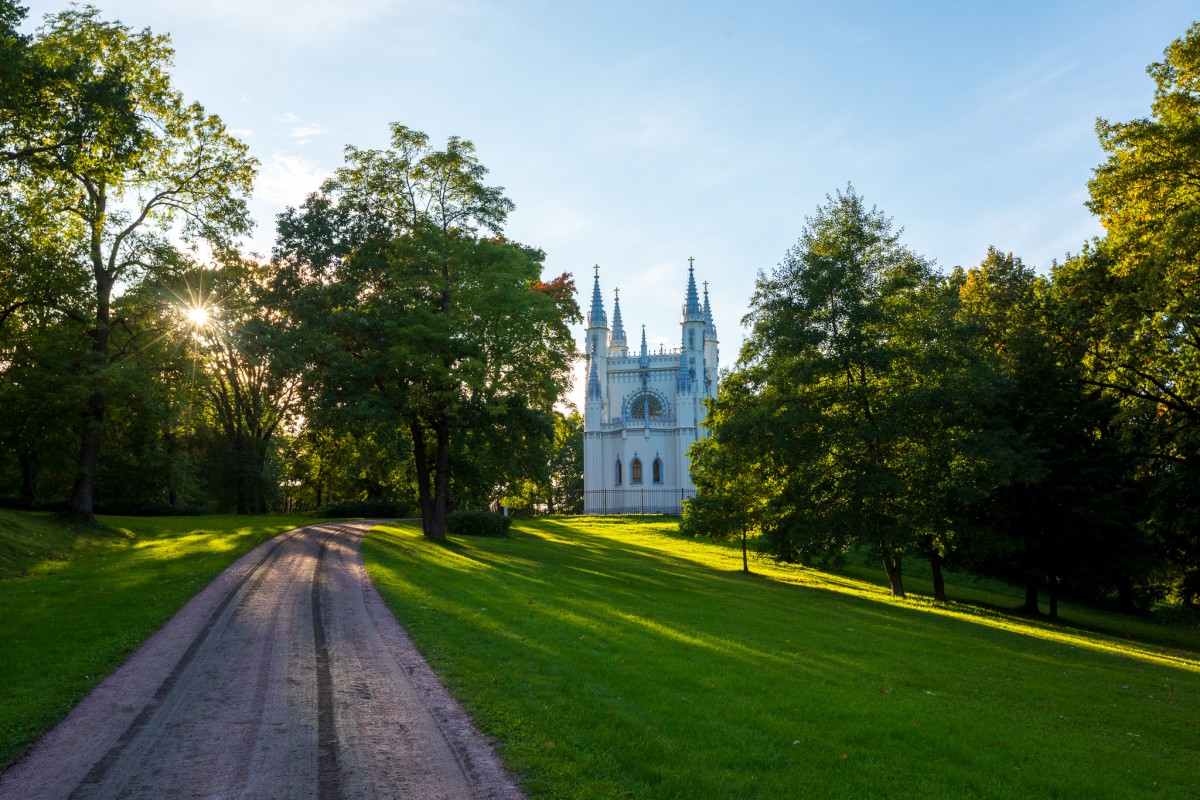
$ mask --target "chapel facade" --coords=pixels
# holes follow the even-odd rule
[[[585,514],[642,513],[680,514],[682,501],[694,496],[687,452],[691,444],[704,435],[705,398],[716,396],[718,377],[718,340],[705,284],[702,304],[695,283],[693,259],[689,259],[688,279],[681,317],[681,343],[679,349],[648,350],[643,324],[639,351],[630,353],[619,305],[619,292],[614,291],[614,312],[610,329],[601,293],[597,266],[586,332],[588,371],[584,419],[584,468]]]

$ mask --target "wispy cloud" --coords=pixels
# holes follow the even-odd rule
[[[313,138],[326,132],[327,128],[318,124],[307,124],[292,128],[287,135],[296,140],[298,144],[304,144],[310,142]]]
[[[298,205],[310,193],[317,190],[330,171],[314,161],[285,153],[275,152],[264,160],[256,185],[256,196],[262,200],[278,206]]]

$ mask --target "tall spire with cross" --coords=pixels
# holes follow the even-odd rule
[[[607,328],[607,319],[603,304],[599,283],[599,267],[597,263],[595,267],[595,274],[591,308],[588,315],[588,328]]]
[[[689,272],[687,292],[683,315],[685,321],[703,321],[703,313],[699,301],[694,275],[694,258],[689,257]]]

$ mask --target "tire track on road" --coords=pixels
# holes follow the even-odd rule
[[[215,609],[210,613],[203,626],[186,649],[173,669],[159,685],[150,701],[130,723],[118,740],[92,768],[69,796],[68,800],[85,800],[94,787],[102,783],[109,771],[127,749],[138,737],[164,705],[178,684],[181,676],[193,663],[225,612],[251,580],[263,574],[268,562],[276,560],[283,551],[283,546],[307,530],[301,527],[278,540],[242,578],[229,589]]]
[[[318,759],[317,774],[318,796],[322,800],[341,800],[339,761],[339,746],[334,713],[333,684],[328,643],[328,632],[325,625],[322,609],[323,570],[329,542],[336,531],[326,536],[321,544],[312,581],[311,594],[312,620],[317,677],[318,734]]]
[[[0,800],[157,800],[164,797],[226,798],[244,800],[365,800],[402,797],[417,800],[524,800],[493,751],[422,658],[372,586],[358,550],[373,522],[316,524],[284,534],[243,556],[196,596],[26,754],[0,776]]]

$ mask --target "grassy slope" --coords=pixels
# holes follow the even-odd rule
[[[84,537],[42,515],[0,511],[0,564],[6,572],[26,575],[0,581],[0,765],[5,764],[59,719],[189,599],[236,558],[272,536],[311,521],[300,517],[250,517],[100,518],[112,531],[88,531]]]
[[[674,524],[611,519],[522,522],[511,539],[457,541],[443,547],[424,540],[415,526],[379,528],[363,545],[369,573],[416,643],[486,732],[502,743],[501,753],[534,798],[925,797],[1178,797],[1194,795],[1200,770],[1200,660],[1192,653],[1028,623],[961,605],[944,610],[922,601],[892,601],[880,589],[852,578],[759,564],[756,576],[743,576],[734,551],[667,535]]]

